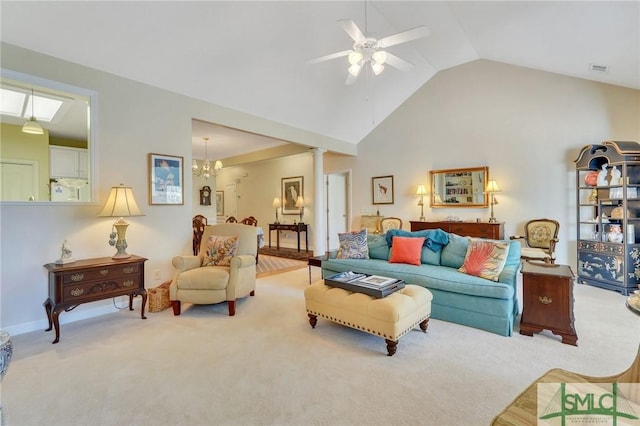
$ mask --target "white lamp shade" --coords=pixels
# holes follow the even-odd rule
[[[384,67],[382,64],[375,62],[374,61],[371,65],[373,71],[376,76],[380,74],[384,69]]]
[[[375,63],[382,65],[386,61],[387,57],[387,53],[384,51],[377,51],[373,53],[371,57]]]
[[[363,57],[362,53],[354,51],[350,53],[349,52],[348,59],[349,63],[352,65],[358,64],[363,58]]]
[[[296,199],[295,207],[302,208],[300,207],[304,207],[304,200],[302,196],[298,196],[297,201]]]
[[[427,192],[425,187],[423,184],[419,184],[416,191],[416,195],[423,196],[427,194]]]
[[[98,215],[102,217],[117,217],[140,216],[144,215],[139,208],[135,200],[132,188],[121,185],[117,187],[112,187],[107,200],[102,210]]]
[[[35,117],[32,117],[23,125],[22,130],[23,133],[41,135],[45,134],[44,133],[44,131],[40,124],[36,121]]]
[[[273,203],[274,204],[272,204],[274,208],[276,208],[280,207],[281,201],[280,203],[280,198],[276,197],[275,199],[274,197]]]
[[[348,71],[352,76],[357,77],[359,74],[361,69],[361,65],[357,64],[352,64],[348,69]]]
[[[487,193],[492,193],[501,192],[501,190],[495,180],[489,180],[486,186],[485,191]]]

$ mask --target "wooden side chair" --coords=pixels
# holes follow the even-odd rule
[[[393,229],[402,229],[403,221],[400,219],[396,217],[386,217],[382,219],[381,219],[379,223],[380,231],[381,235],[387,232],[388,230]]]
[[[520,235],[515,235],[510,237],[511,240],[522,239],[524,244],[521,250],[521,259],[526,260],[536,260],[551,264],[555,264],[555,247],[558,240],[559,223],[555,220],[543,218],[544,219],[536,219],[528,221],[525,225],[524,232],[524,236]]]
[[[258,222],[256,218],[252,216],[248,216],[250,217],[245,218],[240,221],[240,223],[247,225],[253,226],[257,226],[257,224]]]
[[[193,244],[192,242],[193,254],[197,257],[201,241],[204,231],[206,225],[207,227],[208,222],[206,217],[202,215],[197,215],[192,218],[193,236]]]
[[[226,219],[226,223],[236,223],[238,222],[236,218],[233,216],[231,216]]]

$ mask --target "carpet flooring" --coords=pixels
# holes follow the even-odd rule
[[[278,251],[273,245],[270,249],[268,246],[266,246],[259,249],[259,255],[265,255],[274,256],[292,259],[302,260],[306,261],[310,257],[314,256],[312,251],[305,252],[304,250],[298,251],[294,248],[285,248],[281,247]]]
[[[307,267],[307,262],[305,261],[296,260],[260,254],[258,258],[258,263],[256,267],[257,277],[259,278],[267,276],[286,272]]]

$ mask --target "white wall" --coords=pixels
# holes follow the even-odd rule
[[[489,166],[490,177],[498,182],[502,190],[496,197],[495,215],[499,221],[505,221],[505,236],[523,233],[523,223],[532,218],[547,217],[558,219],[561,224],[558,249],[558,263],[569,263],[576,271],[575,184],[574,161],[580,149],[588,144],[596,144],[604,140],[627,140],[640,142],[640,91],[623,88],[482,60],[440,72],[383,122],[359,144],[357,158],[326,155],[325,170],[353,169],[353,207],[352,228],[359,229],[359,216],[364,208],[374,212],[371,199],[371,176],[394,175],[395,204],[379,206],[381,215],[398,216],[405,221],[404,228],[409,229],[409,220],[418,220],[421,211],[413,194],[420,182],[430,188],[429,170],[483,166]],[[425,211],[426,220],[442,220],[453,213],[464,220],[489,219],[489,209],[465,208],[430,209],[427,204]]]
[[[171,261],[174,255],[191,253],[191,219],[194,213],[193,198],[189,192],[192,187],[191,162],[191,131],[193,118],[311,146],[333,147],[344,152],[354,152],[352,145],[278,124],[77,65],[2,43],[1,56],[3,68],[96,91],[98,95],[97,177],[99,200],[96,204],[53,205],[45,203],[24,205],[0,203],[0,326],[13,334],[46,328],[47,322],[42,304],[47,297],[47,275],[43,266],[59,258],[61,244],[66,238],[75,258],[111,257],[116,251],[107,242],[113,219],[96,217],[110,187],[122,183],[132,187],[145,216],[130,218],[127,235],[128,251],[147,258],[145,284],[150,289],[173,276]],[[180,206],[150,206],[147,201],[148,187],[147,153],[157,153],[184,157],[185,173],[185,203]],[[113,310],[111,300],[81,306],[60,316],[61,323]],[[160,270],[161,280],[152,280],[154,270]]]

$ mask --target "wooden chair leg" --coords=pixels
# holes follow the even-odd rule
[[[229,316],[234,316],[235,314],[235,300],[230,300],[232,301],[228,301],[228,304]]]
[[[249,295],[251,296],[255,296],[255,290],[251,291]]]
[[[176,301],[171,301],[172,306],[173,310],[174,316],[179,316],[181,313],[181,302],[178,300],[174,300]]]

